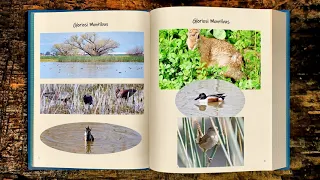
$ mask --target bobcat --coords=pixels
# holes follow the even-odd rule
[[[198,48],[201,55],[201,61],[206,63],[206,67],[217,65],[221,67],[227,66],[228,68],[224,75],[226,77],[233,78],[231,79],[237,80],[241,79],[244,75],[241,71],[241,68],[243,64],[242,55],[236,50],[234,46],[227,42],[226,41],[213,38],[207,38],[200,35],[200,29],[189,29],[187,33],[188,37],[186,42],[189,50],[193,50],[196,48]]]

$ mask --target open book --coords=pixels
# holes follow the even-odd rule
[[[29,11],[29,52],[28,103],[29,169],[61,169],[150,169],[161,172],[180,173],[204,173],[273,170],[289,167],[289,17],[286,11],[201,7],[169,7],[156,9],[149,12],[143,11]]]

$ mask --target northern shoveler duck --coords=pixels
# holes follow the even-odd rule
[[[91,95],[85,95],[83,96],[83,100],[85,104],[85,105],[89,105],[90,108],[92,108],[93,104],[93,99]]]
[[[116,92],[116,97],[118,98],[122,98],[127,99],[134,94],[137,90],[135,89],[128,89],[124,90],[126,89],[119,90],[121,89],[117,89]]]
[[[94,138],[92,134],[91,133],[91,129],[88,127],[90,126],[86,127],[85,131],[84,136],[85,141],[94,141]]]
[[[225,97],[224,93],[219,94],[207,95],[205,93],[201,93],[195,100],[199,100],[199,103],[202,104],[206,104],[214,102],[220,102],[224,101],[224,100],[226,96]]]

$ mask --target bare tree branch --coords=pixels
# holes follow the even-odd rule
[[[84,33],[86,34],[82,34],[80,37],[77,35],[71,36],[70,39],[66,40],[64,43],[81,50],[91,56],[100,56],[112,52],[114,49],[119,47],[119,43],[109,38],[107,39],[99,39],[98,35],[95,33]]]
[[[72,55],[76,55],[78,52],[78,50],[74,47],[67,44],[54,44],[51,51],[57,55],[68,56]]]
[[[127,51],[126,53],[130,55],[143,55],[144,54],[144,50],[143,46],[137,46]]]

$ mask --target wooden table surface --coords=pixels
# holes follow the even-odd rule
[[[248,0],[208,1],[204,0],[196,1],[191,0],[183,1],[174,0],[170,1],[164,0],[155,0],[151,1],[143,0],[134,1],[130,0],[69,0],[65,2],[61,0],[0,0],[0,7],[0,134],[0,179],[32,178],[77,179],[81,178],[98,179],[213,179],[320,179],[320,143],[319,139],[320,129],[320,91],[319,86],[320,72],[320,0],[299,0],[295,1],[283,0]],[[137,170],[123,171],[104,170],[98,171],[28,171],[27,166],[27,65],[27,10],[36,9],[93,9],[97,10],[116,9],[125,9],[150,10],[158,7],[175,6],[188,6],[192,5],[220,7],[264,8],[277,9],[289,9],[291,13],[291,62],[290,66],[291,74],[290,114],[291,118],[291,170],[284,171],[228,173],[218,174],[168,174],[151,171],[141,171]]]

